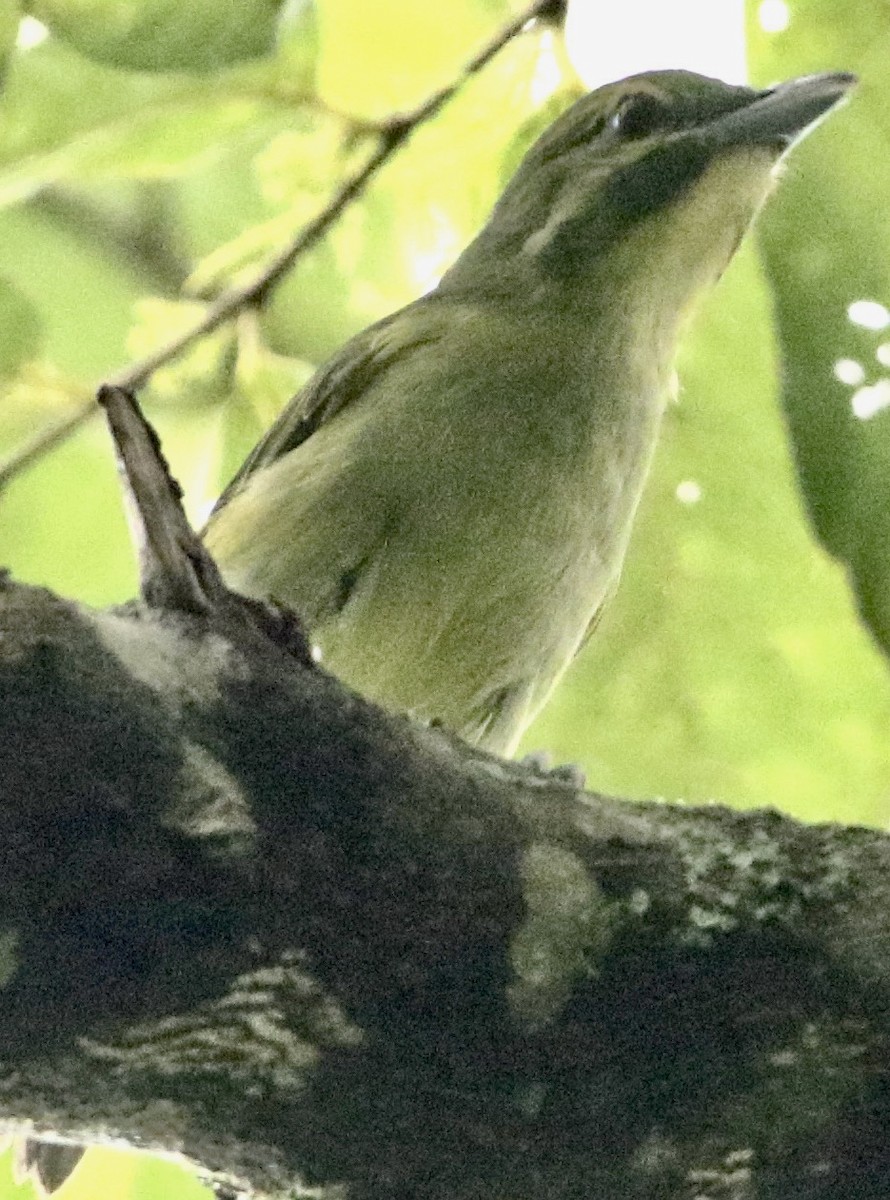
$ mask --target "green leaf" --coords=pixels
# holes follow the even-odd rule
[[[2,454],[8,455],[43,430],[57,426],[89,397],[89,390],[64,381],[63,374],[94,384],[125,358],[124,348],[132,302],[138,293],[133,273],[103,247],[86,243],[40,214],[18,208],[0,212],[0,242],[3,246],[5,275],[39,313],[43,328],[43,351],[58,380],[27,380],[2,399]],[[124,599],[134,591],[135,575],[133,552],[125,525],[119,484],[109,437],[98,418],[68,443],[48,454],[0,495],[0,562],[24,581],[46,584],[96,604]]]
[[[15,58],[3,102],[4,121],[0,129],[0,206],[24,200],[51,183],[102,181],[109,179],[154,179],[174,176],[210,160],[243,132],[261,130],[275,106],[257,94],[258,81],[225,87],[217,80],[168,80],[122,74],[93,64],[51,41]]]
[[[43,351],[59,370],[95,383],[103,373],[125,360],[125,343],[133,302],[142,286],[133,264],[121,261],[111,247],[80,236],[41,213],[18,208],[0,211],[0,244],[3,248],[3,274],[40,315],[44,337]]]
[[[0,377],[13,374],[22,362],[36,353],[41,337],[41,320],[37,310],[14,285],[0,277]]]
[[[57,35],[86,56],[113,67],[139,71],[164,72],[179,71],[206,72],[270,53],[275,45],[278,11],[283,0],[242,0],[238,3],[221,3],[217,0],[112,0],[35,0],[34,13]]]
[[[315,90],[318,49],[318,31],[317,8],[314,0],[285,0],[280,13],[277,30],[277,57],[283,76],[289,81],[290,86],[308,94]]]
[[[21,15],[21,7],[18,0],[0,0],[0,73],[4,70],[7,61],[11,55],[15,46]]]
[[[809,512],[826,547],[849,567],[862,613],[886,652],[890,652],[890,311],[882,328],[868,328],[849,320],[848,307],[857,300],[874,301],[890,310],[890,223],[887,219],[888,182],[886,170],[890,84],[886,66],[890,50],[890,35],[885,6],[877,0],[854,0],[841,6],[822,0],[805,0],[791,7],[788,29],[769,35],[752,22],[752,62],[761,81],[826,68],[854,69],[861,79],[846,111],[833,117],[810,142],[795,152],[792,167],[761,227],[761,239],[776,305],[785,379],[783,398]]]
[[[135,559],[125,520],[120,485],[107,432],[96,420],[44,459],[39,466],[18,477],[3,493],[0,529],[0,560],[20,581],[51,585],[63,595],[75,595],[85,602],[100,605],[123,600],[134,594],[136,583]]]

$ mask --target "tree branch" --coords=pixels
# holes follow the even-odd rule
[[[361,196],[379,171],[407,141],[417,128],[431,120],[471,77],[479,72],[532,21],[539,18],[551,19],[560,15],[564,5],[557,0],[534,0],[519,16],[504,25],[470,60],[453,82],[433,94],[411,111],[393,117],[378,128],[378,144],[366,161],[344,180],[325,206],[253,279],[220,295],[194,325],[150,354],[110,376],[105,382],[112,387],[137,391],[147,383],[155,371],[171,362],[201,339],[249,308],[262,305],[274,288],[304,254],[320,241],[352,202]],[[89,403],[78,409],[55,427],[39,435],[0,465],[0,490],[41,457],[62,443],[95,414],[94,404]]]
[[[246,628],[202,614],[91,612],[7,581],[0,596],[0,820],[3,848],[0,1114],[41,1131],[183,1153],[219,1180],[277,1194],[301,1181],[328,1195],[425,1199],[505,1197],[715,1198],[874,1197],[890,1194],[888,1046],[890,959],[888,840],[874,831],[803,827],[776,814],[631,804],[585,795],[377,710]]]

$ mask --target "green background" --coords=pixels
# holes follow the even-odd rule
[[[756,84],[831,67],[854,70],[862,80],[853,101],[797,150],[760,226],[707,304],[680,354],[680,396],[670,409],[619,595],[597,634],[527,738],[527,746],[584,765],[590,787],[630,796],[777,806],[805,819],[887,824],[890,817],[890,405],[890,328],[866,328],[848,319],[853,300],[889,302],[890,19],[881,0],[798,0],[784,32],[764,33],[757,4],[749,5],[749,61]],[[447,5],[398,0],[243,1],[37,0],[28,8],[51,32],[38,46],[13,49],[21,12],[14,0],[0,0],[0,318],[0,454],[14,470],[0,497],[0,558],[18,577],[100,606],[129,596],[136,573],[108,436],[97,417],[16,468],[29,444],[80,413],[100,380],[189,325],[221,287],[249,276],[311,217],[375,144],[377,124],[458,77],[462,65],[520,6],[501,0],[453,0]],[[290,394],[345,337],[428,288],[482,222],[513,164],[545,122],[579,92],[558,33],[539,24],[514,40],[397,154],[319,246],[299,261],[261,315],[248,312],[156,375],[143,398],[196,520]],[[66,1186],[63,1198],[186,1196],[197,1187],[178,1167],[124,1154],[93,1152]],[[856,363],[855,384],[837,380],[836,362]],[[0,1197],[31,1194],[5,1174]],[[854,414],[871,397],[877,409],[868,420]]]

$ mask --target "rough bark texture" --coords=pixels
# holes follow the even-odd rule
[[[386,716],[244,629],[141,611],[95,613],[7,581],[0,588],[0,808],[3,884],[0,894],[0,1118],[44,1131],[185,1153],[214,1177],[275,1194],[298,1184],[366,1200],[544,1200],[581,1197],[748,1200],[890,1196],[888,841],[875,831],[803,827],[774,813],[634,805],[586,794],[465,748],[444,734]]]

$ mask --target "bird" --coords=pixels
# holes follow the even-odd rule
[[[512,755],[523,733],[589,636],[616,588],[674,374],[675,350],[688,313],[724,271],[770,191],[789,148],[849,92],[855,77],[841,72],[810,75],[758,91],[678,69],[639,74],[594,90],[574,103],[532,144],[484,225],[433,290],[350,339],[290,402],[220,496],[203,536],[231,588],[256,598],[277,600],[303,616],[324,664],[357,692],[387,708],[444,725],[495,755]]]
[[[672,381],[677,340],[694,304],[720,277],[775,183],[778,167],[791,147],[848,94],[856,78],[843,72],[805,76],[761,91],[674,69],[644,73],[601,87],[578,100],[533,143],[482,229],[432,291],[350,339],[294,398],[238,471],[212,512],[203,537],[229,585],[247,595],[286,604],[304,618],[327,666],[356,690],[387,708],[443,724],[485,750],[509,755],[591,632],[616,588]],[[80,1159],[82,1148],[29,1137],[17,1147],[18,1172],[48,1194],[60,1186]]]
[[[855,79],[847,73],[820,73],[759,91],[681,70],[646,72],[600,88],[579,99],[532,144],[484,226],[433,290],[350,339],[292,400],[240,469],[212,511],[203,537],[229,585],[245,594],[286,604],[304,618],[324,664],[355,690],[384,707],[442,724],[490,752],[509,756],[592,631],[617,586],[674,374],[674,355],[689,312],[723,273],[776,180],[777,168],[792,145],[847,94]]]
[[[480,232],[430,292],[351,338],[290,402],[224,491],[204,531],[205,542],[231,587],[256,598],[277,600],[303,616],[324,664],[357,691],[385,707],[443,725],[495,754],[509,756],[594,628],[617,585],[672,383],[676,344],[693,305],[720,277],[776,180],[778,166],[792,145],[846,95],[855,78],[844,72],[816,74],[760,91],[683,71],[654,71],[603,86],[574,103],[531,147]]]

